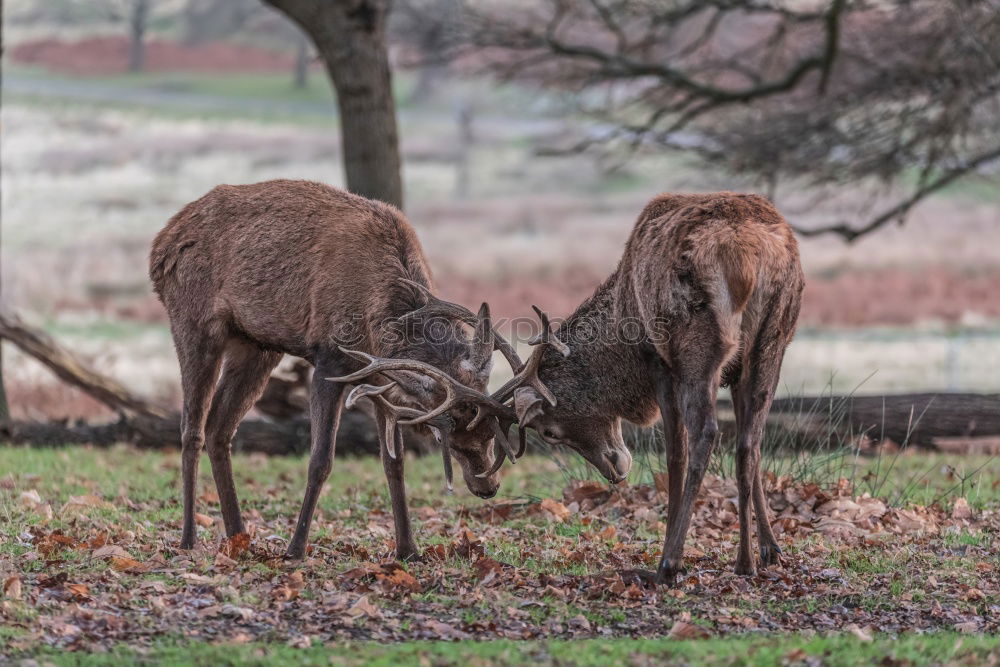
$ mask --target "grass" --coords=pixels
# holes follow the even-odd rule
[[[907,635],[897,638],[881,636],[868,643],[846,634],[823,637],[736,637],[681,641],[666,639],[640,640],[515,641],[467,642],[416,641],[390,645],[374,642],[341,642],[304,648],[258,643],[239,644],[192,642],[179,638],[157,640],[151,647],[140,649],[117,649],[106,655],[79,655],[47,650],[37,655],[53,665],[149,664],[194,665],[333,665],[362,664],[385,667],[402,664],[456,665],[461,664],[495,665],[548,664],[591,666],[611,664],[709,664],[742,665],[807,664],[815,662],[825,665],[916,664],[984,664],[999,657],[1000,637],[966,637],[951,632],[925,635]]]
[[[227,571],[214,564],[219,525],[198,528],[201,545],[192,552],[179,552],[179,455],[175,452],[141,451],[126,447],[42,449],[0,446],[0,582],[16,572],[26,592],[19,600],[0,597],[0,642],[17,650],[0,656],[29,655],[54,664],[168,663],[173,664],[343,663],[508,664],[690,663],[770,664],[820,659],[825,664],[865,664],[883,659],[980,662],[997,649],[997,638],[949,633],[959,620],[987,616],[995,592],[996,534],[985,528],[952,529],[928,542],[928,536],[888,536],[838,543],[817,533],[783,541],[789,579],[759,579],[748,587],[731,585],[734,528],[715,538],[695,530],[688,545],[708,555],[701,574],[671,595],[638,603],[634,599],[581,595],[588,577],[609,567],[615,557],[649,564],[662,538],[662,524],[632,517],[628,507],[609,505],[606,512],[575,514],[560,522],[529,511],[496,523],[459,482],[455,496],[443,495],[439,458],[407,459],[407,482],[415,532],[421,547],[452,549],[465,529],[481,540],[487,556],[511,567],[502,583],[482,589],[473,561],[450,550],[443,561],[406,565],[422,588],[402,596],[369,579],[358,589],[346,573],[391,560],[389,500],[380,464],[372,459],[336,460],[312,531],[313,556],[305,565],[250,559]],[[244,514],[257,529],[256,543],[289,536],[303,491],[306,459],[237,454],[234,466]],[[567,474],[551,459],[533,455],[506,469],[499,502],[561,497]],[[62,549],[39,558],[37,536],[61,533],[84,541],[102,533],[134,559],[158,564],[144,574],[119,574],[89,548]],[[430,642],[410,640],[442,636],[421,629],[428,619],[479,638],[484,618],[534,628],[528,636],[546,641]],[[362,595],[366,590],[383,615],[348,625],[329,610],[332,598]],[[131,633],[128,640],[102,637],[102,626],[89,622],[111,612],[128,619],[128,628],[158,627],[168,636]],[[844,623],[885,629],[898,612],[904,615],[892,632],[939,630],[929,635],[882,636],[867,644],[846,633]],[[197,611],[212,603],[253,609],[254,621],[244,625],[221,617],[202,619]],[[305,575],[305,586],[295,603],[275,603],[273,590],[297,569]],[[672,626],[684,616],[713,635],[702,642],[665,639]],[[62,588],[39,583],[54,575],[90,588],[92,600],[70,605]],[[218,517],[208,462],[200,470],[199,511]],[[69,621],[88,638],[73,654],[45,647],[52,643],[66,649],[66,634],[50,634]],[[615,637],[559,642],[576,618],[592,624],[583,636]],[[935,602],[948,611],[931,625],[912,626],[907,618],[932,619],[925,608]],[[746,627],[718,616],[760,620],[758,630],[783,633],[744,635]],[[936,495],[948,489],[948,475],[927,475],[926,482]],[[829,571],[836,573],[797,591],[796,579]],[[831,627],[827,613],[834,608],[853,610]],[[81,510],[67,509],[89,495],[99,503]],[[936,465],[936,458],[912,456],[915,468]],[[341,641],[386,632],[383,642]],[[33,492],[49,505],[51,517],[29,497]],[[717,577],[720,593],[705,592]],[[816,627],[801,620],[826,616]],[[897,464],[892,475],[905,474],[907,466]],[[158,593],[130,594],[160,585]],[[598,537],[606,527],[615,527],[611,537]],[[307,631],[302,619],[313,619],[315,629]],[[332,622],[336,632],[320,641]],[[37,628],[49,639],[37,641]]]

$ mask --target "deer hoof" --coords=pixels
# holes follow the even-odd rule
[[[397,560],[402,562],[415,563],[420,563],[425,561],[419,551],[415,547],[409,549],[401,550],[397,550]]]
[[[294,545],[290,545],[284,555],[284,559],[288,561],[299,561],[304,559],[306,547],[298,547]]]
[[[679,576],[686,572],[680,559],[676,561],[665,559],[661,561],[657,572],[657,576],[656,580],[658,584],[670,586],[675,586]]]
[[[746,563],[738,561],[735,568],[735,573],[738,575],[752,577],[757,575],[756,567],[751,563],[753,562]]]
[[[188,550],[194,548],[195,544],[195,538],[192,530],[192,534],[187,534],[186,532],[182,536],[180,544],[180,548]]]
[[[777,545],[760,545],[760,556],[761,564],[765,567],[773,565],[782,565],[781,557],[782,551]]]

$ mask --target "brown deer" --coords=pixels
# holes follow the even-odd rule
[[[495,495],[499,482],[497,471],[505,458],[516,458],[505,433],[515,419],[512,409],[485,394],[494,346],[501,350],[518,370],[522,365],[513,350],[493,331],[486,303],[477,314],[432,296],[430,271],[416,235],[400,210],[315,182],[278,180],[250,185],[219,186],[175,215],[154,240],[150,260],[150,278],[168,313],[180,365],[183,396],[182,430],[183,548],[194,547],[195,483],[201,448],[207,445],[227,535],[244,532],[231,468],[230,447],[237,426],[263,390],[268,377],[285,353],[303,358],[315,366],[310,394],[311,448],[305,497],[286,556],[301,559],[322,485],[330,473],[345,383],[375,376],[382,382],[355,387],[350,402],[367,395],[375,404],[383,461],[394,513],[397,555],[401,560],[419,556],[407,517],[400,425],[425,423],[444,444],[450,484],[451,453],[459,461],[468,489],[484,499]],[[494,439],[503,450],[494,455]]]
[[[683,546],[696,497],[717,438],[715,403],[719,385],[731,387],[737,422],[736,460],[739,494],[740,543],[735,571],[749,575],[756,573],[750,536],[751,504],[756,513],[760,557],[764,566],[778,562],[780,551],[769,522],[759,466],[765,420],[775,392],[784,352],[795,331],[804,281],[793,231],[771,204],[760,196],[725,193],[662,195],[649,202],[638,219],[616,271],[555,331],[556,338],[574,349],[568,358],[546,350],[537,373],[558,402],[525,385],[513,393],[520,428],[533,427],[545,441],[577,450],[613,483],[625,478],[632,463],[621,434],[622,418],[644,426],[661,415],[667,448],[668,484],[667,533],[657,573],[640,573],[660,583],[672,583],[682,567]]]

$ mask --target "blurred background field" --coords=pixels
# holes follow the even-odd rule
[[[181,3],[161,2],[148,33],[146,72],[125,73],[127,42],[121,23],[81,9],[80,3],[7,0],[5,10],[3,190],[3,300],[12,308],[135,390],[177,402],[177,369],[164,313],[150,290],[146,272],[149,241],[175,211],[220,183],[248,183],[273,178],[307,178],[343,186],[338,121],[327,76],[310,54],[304,86],[292,85],[300,36],[270,10],[227,35],[196,36]],[[498,317],[528,316],[533,302],[557,316],[565,315],[613,269],[637,213],[659,191],[759,189],[752,183],[699,166],[693,159],[670,154],[641,154],[622,165],[593,155],[548,155],[567,134],[599,130],[564,95],[497,81],[475,71],[440,75],[428,91],[421,68],[396,67],[394,80],[399,108],[408,218],[418,230],[443,295],[472,307],[487,299]],[[849,245],[831,235],[800,240],[808,281],[799,332],[784,365],[782,394],[815,394],[829,386],[839,393],[926,390],[995,391],[1000,370],[1000,219],[1000,186],[995,175],[973,175],[944,189],[915,209],[904,228],[889,227]],[[47,372],[10,349],[4,369],[15,418],[85,417],[103,414],[100,405],[49,378]],[[817,203],[813,192],[777,191],[775,200],[792,223],[806,228],[841,212],[878,205],[847,186]]]

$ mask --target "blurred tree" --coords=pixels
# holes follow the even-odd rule
[[[295,38],[296,44],[296,54],[293,84],[295,88],[300,89],[306,88],[308,83],[308,73],[310,61],[310,48],[309,37],[302,31],[298,30]]]
[[[8,403],[5,390],[3,371],[3,365],[2,344],[0,344],[0,426],[9,421],[10,416]],[[3,0],[0,0],[0,109],[2,109],[2,66],[4,50],[3,37]],[[0,224],[0,309],[3,309],[2,286],[2,224]],[[2,132],[3,126],[0,124],[0,141],[2,141]],[[2,201],[2,190],[0,190],[0,201]],[[2,184],[2,178],[0,178],[0,184]]]
[[[264,9],[257,0],[188,0],[183,12],[183,41],[189,45],[196,45],[209,41],[228,37],[242,30],[252,18],[264,12]]]
[[[324,63],[337,94],[347,188],[354,193],[402,207],[403,195],[398,133],[386,39],[386,22],[391,0],[331,0],[324,2],[309,0],[264,0],[300,25],[310,37]]]
[[[466,3],[461,27],[450,32],[449,49],[454,57],[472,56],[477,67],[485,63],[497,75],[576,93],[579,107],[601,121],[599,129],[561,151],[606,150],[625,158],[642,149],[665,148],[695,152],[712,165],[751,177],[770,187],[854,189],[893,194],[894,201],[880,211],[801,230],[804,234],[835,233],[850,241],[904,217],[920,200],[958,179],[982,170],[1000,157],[1000,8],[998,0],[947,0],[940,2],[848,0],[793,2],[782,0],[674,0],[656,3],[627,0],[548,0],[536,3]]]
[[[150,0],[132,0],[129,13],[129,51],[128,70],[133,73],[140,72],[144,69],[145,53],[145,35],[150,13]]]
[[[410,103],[419,103],[429,98],[439,84],[447,75],[449,63],[447,51],[449,36],[455,29],[454,22],[460,21],[463,8],[462,0],[395,0],[388,32],[394,45],[400,47],[396,62],[401,66],[417,68],[418,76],[409,97]]]

